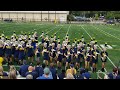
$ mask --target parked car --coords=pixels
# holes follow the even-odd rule
[[[12,22],[12,19],[4,19],[5,22]]]

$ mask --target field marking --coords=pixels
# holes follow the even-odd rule
[[[101,29],[96,27],[92,25],[90,25],[96,29],[96,30],[101,31],[106,35],[111,36],[119,40],[120,40],[120,38],[117,37],[109,33],[104,31],[105,30],[101,30]]]
[[[92,38],[90,34],[86,31],[86,29],[81,26],[80,26],[88,35],[91,39]]]
[[[45,32],[47,30],[50,30],[56,28],[56,26],[54,27],[53,25],[51,29],[51,27],[49,27],[46,29],[45,28]],[[41,36],[40,34],[39,39]],[[46,34],[47,33],[45,33],[45,34]]]
[[[72,24],[70,24],[66,33],[65,37],[64,38],[66,37],[69,32],[71,25]]]
[[[66,35],[66,37],[70,29],[71,25],[72,24],[70,24],[67,31]]]
[[[44,27],[48,25],[46,24],[45,26],[45,24],[41,27],[36,29],[35,27],[32,31],[37,30],[44,28],[46,28]],[[44,30],[46,30],[50,28],[49,26],[47,29]]]
[[[62,26],[56,31],[58,32],[55,32],[56,34],[64,27]]]
[[[111,29],[116,31],[120,32],[120,30],[115,29],[108,26],[108,27],[105,26],[105,28]],[[101,24],[101,26],[102,26],[102,25]]]
[[[47,32],[44,34],[48,34],[48,33],[58,27],[56,27],[55,25],[55,27],[51,29]]]
[[[107,45],[107,47],[103,44],[100,44],[100,45],[103,49],[105,47],[108,49],[113,49],[113,47],[109,45]]]
[[[86,29],[81,26],[88,35],[91,39],[92,38],[90,34],[86,31]],[[107,72],[106,68],[104,68],[105,70],[105,72]],[[99,48],[99,45],[98,46]]]
[[[107,57],[108,59],[115,68],[116,68],[116,66],[108,56]],[[99,45],[97,46],[102,50]],[[94,26],[93,25],[93,27],[94,27]],[[99,30],[100,30],[100,29],[99,28]]]

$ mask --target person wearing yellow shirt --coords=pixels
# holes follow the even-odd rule
[[[3,58],[3,57],[0,56],[0,65],[1,67],[4,59]]]
[[[70,69],[67,69],[66,74],[67,75],[68,73],[72,73],[70,74],[75,75],[77,73],[76,69],[75,69],[73,64],[71,64],[70,67]]]

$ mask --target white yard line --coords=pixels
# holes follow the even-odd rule
[[[115,68],[116,68],[116,66],[108,56],[107,57],[108,59]],[[97,46],[102,50],[99,45]],[[93,27],[95,28],[94,25]],[[104,34],[106,35],[105,32]],[[100,29],[99,28],[99,30],[100,30]]]
[[[63,26],[56,31],[58,32],[54,32],[57,34],[63,27]]]
[[[67,31],[66,35],[66,37],[69,32],[71,25],[72,24],[70,24]]]
[[[90,38],[92,38],[90,34],[87,32],[85,28],[81,26],[82,29],[87,33]],[[105,70],[105,72],[107,72],[106,68],[104,68]],[[99,48],[102,50],[100,47]]]
[[[108,26],[109,27],[105,27],[105,28],[112,29],[112,30],[120,32],[120,30],[115,29]],[[101,24],[101,26],[102,26],[102,25]]]
[[[88,35],[91,39],[92,38],[90,34],[86,31],[86,29],[81,26],[80,26]]]
[[[48,34],[48,33],[58,27],[56,27],[55,25],[55,27],[51,29],[47,32],[44,34]]]
[[[109,33],[104,31],[105,30],[102,30],[92,25],[92,27],[93,27],[99,31],[101,31],[106,35],[112,36],[113,37],[119,40],[120,40],[120,38],[117,37]]]

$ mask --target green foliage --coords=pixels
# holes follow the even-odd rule
[[[105,16],[107,20],[108,19],[113,19],[114,18],[119,19],[120,17],[120,11],[70,11],[70,14],[76,16],[80,16],[91,17],[95,17],[96,20],[98,20],[98,17],[101,15]]]
[[[95,14],[95,20],[98,20],[99,17],[98,14]]]
[[[73,21],[74,20],[74,16],[72,14],[68,14],[70,15],[67,15],[67,20],[69,21]]]

